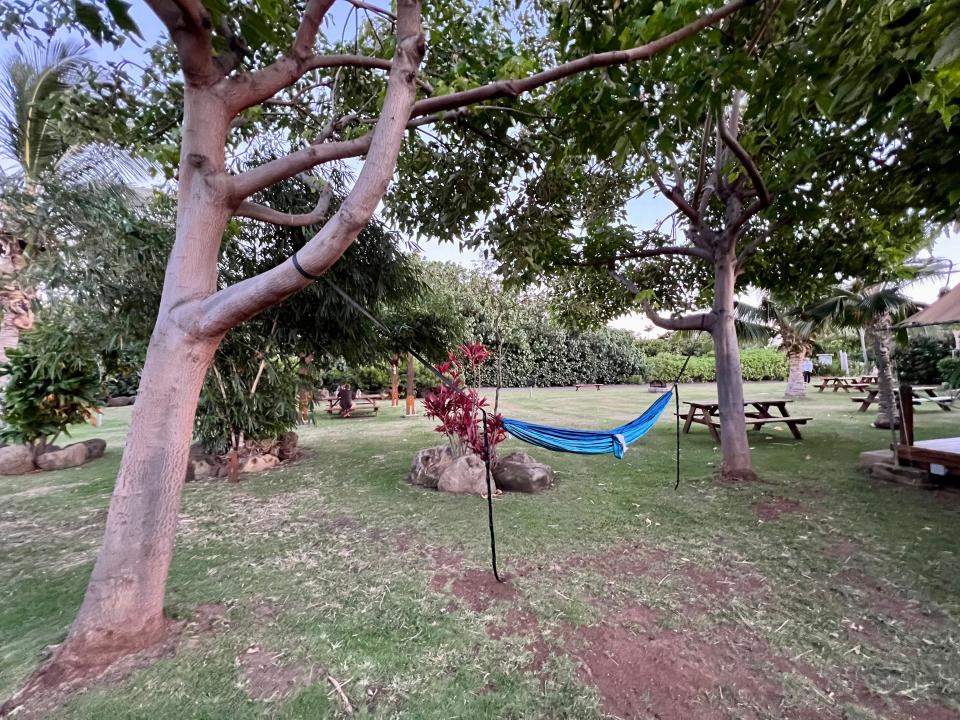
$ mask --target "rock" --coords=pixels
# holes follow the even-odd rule
[[[0,475],[18,475],[33,471],[35,468],[34,463],[33,450],[29,447],[25,445],[10,445],[0,449]]]
[[[217,466],[203,459],[189,461],[189,468],[192,469],[192,476],[188,470],[188,481],[205,479],[211,477],[216,477]]]
[[[106,440],[96,438],[81,442],[88,448],[88,459],[94,459],[103,457],[107,446]]]
[[[36,463],[39,468],[43,470],[58,470],[82,465],[88,458],[89,451],[87,447],[84,443],[76,443],[58,451],[44,453],[36,458]]]
[[[441,473],[453,462],[452,452],[448,446],[441,446],[420,450],[415,456],[407,480],[410,484],[435,489],[438,484]]]
[[[137,396],[116,396],[108,399],[105,404],[106,407],[120,407],[134,405]]]
[[[269,454],[265,454],[248,457],[242,460],[239,471],[241,473],[249,473],[260,472],[277,466],[280,461],[277,456]]]
[[[300,456],[300,452],[297,448],[299,439],[297,433],[293,431],[289,431],[281,437],[277,444],[275,452],[280,461],[284,461],[294,459]]]
[[[38,449],[37,455],[41,455],[46,453],[58,451],[62,449],[62,447],[54,444],[49,444],[51,445],[46,445]]]
[[[538,493],[550,488],[553,484],[555,476],[554,470],[550,466],[536,461],[525,452],[515,452],[498,460],[493,469],[493,474],[498,487],[504,491],[531,493]]]
[[[486,495],[487,491],[485,464],[479,456],[471,453],[455,459],[441,472],[436,488],[441,491],[456,494]],[[496,493],[496,485],[491,481],[492,492]]]

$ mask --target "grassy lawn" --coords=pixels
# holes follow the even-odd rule
[[[499,557],[510,582],[500,587],[490,577],[485,501],[410,488],[403,481],[413,453],[440,440],[425,418],[408,419],[389,406],[377,418],[329,419],[300,431],[309,459],[238,483],[202,482],[187,486],[167,598],[170,615],[183,620],[176,652],[124,678],[90,688],[47,718],[298,718],[347,717],[372,718],[912,718],[960,718],[960,500],[957,495],[875,483],[856,471],[857,453],[889,445],[890,432],[875,430],[844,393],[814,394],[792,412],[815,417],[798,442],[779,426],[750,434],[760,483],[726,487],[711,478],[720,455],[702,426],[683,436],[683,482],[674,492],[674,437],[672,413],[622,459],[555,454],[508,440],[502,453],[524,448],[558,470],[558,486],[542,496],[506,496],[495,501]],[[106,437],[107,456],[75,470],[0,479],[0,695],[6,696],[39,661],[44,647],[61,640],[79,602],[97,548],[130,409],[108,409],[104,428],[79,428],[76,437]],[[554,389],[505,392],[503,407],[510,416],[561,425],[603,428],[635,416],[655,398],[640,387],[607,387],[599,392]],[[917,438],[960,435],[960,414],[925,407],[917,411]],[[783,384],[749,385],[747,397],[778,397]],[[713,386],[683,387],[685,399],[715,398]]]

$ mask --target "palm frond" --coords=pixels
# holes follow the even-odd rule
[[[0,151],[20,165],[24,177],[30,179],[37,177],[57,162],[67,148],[48,110],[48,104],[57,94],[63,92],[78,81],[81,69],[88,62],[83,46],[75,42],[52,42],[43,50],[37,49],[32,52],[18,52],[7,58],[0,69]]]

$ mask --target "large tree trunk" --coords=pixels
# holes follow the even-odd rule
[[[879,410],[874,423],[874,427],[887,429],[898,426],[899,414],[895,406],[894,383],[891,359],[892,332],[890,315],[883,314],[875,322],[871,331],[874,337],[876,359],[879,373],[878,380],[878,396]]]
[[[806,357],[806,353],[802,351],[792,351],[787,354],[789,368],[787,388],[785,394],[786,398],[800,398],[805,397],[806,384],[803,375],[803,363]]]
[[[171,558],[195,412],[203,379],[219,342],[191,339],[169,318],[161,320],[152,337],[115,489],[112,497],[103,544],[92,573],[84,600],[61,652],[68,664],[94,669],[111,663],[117,656],[155,643],[164,633],[164,590]]]
[[[728,480],[751,480],[757,478],[753,470],[746,430],[742,373],[734,313],[734,296],[736,276],[735,256],[731,252],[721,257],[715,264],[715,297],[713,309],[716,319],[712,330],[716,359],[717,385],[720,421],[722,461],[721,476]]]

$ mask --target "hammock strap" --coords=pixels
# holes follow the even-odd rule
[[[493,573],[498,582],[503,582],[498,572],[496,554],[496,545],[493,512],[493,505],[491,457],[488,434],[488,426],[486,409],[480,408],[482,414],[484,449],[484,457],[486,476],[487,497],[488,511],[488,520],[490,539],[492,567]]]

